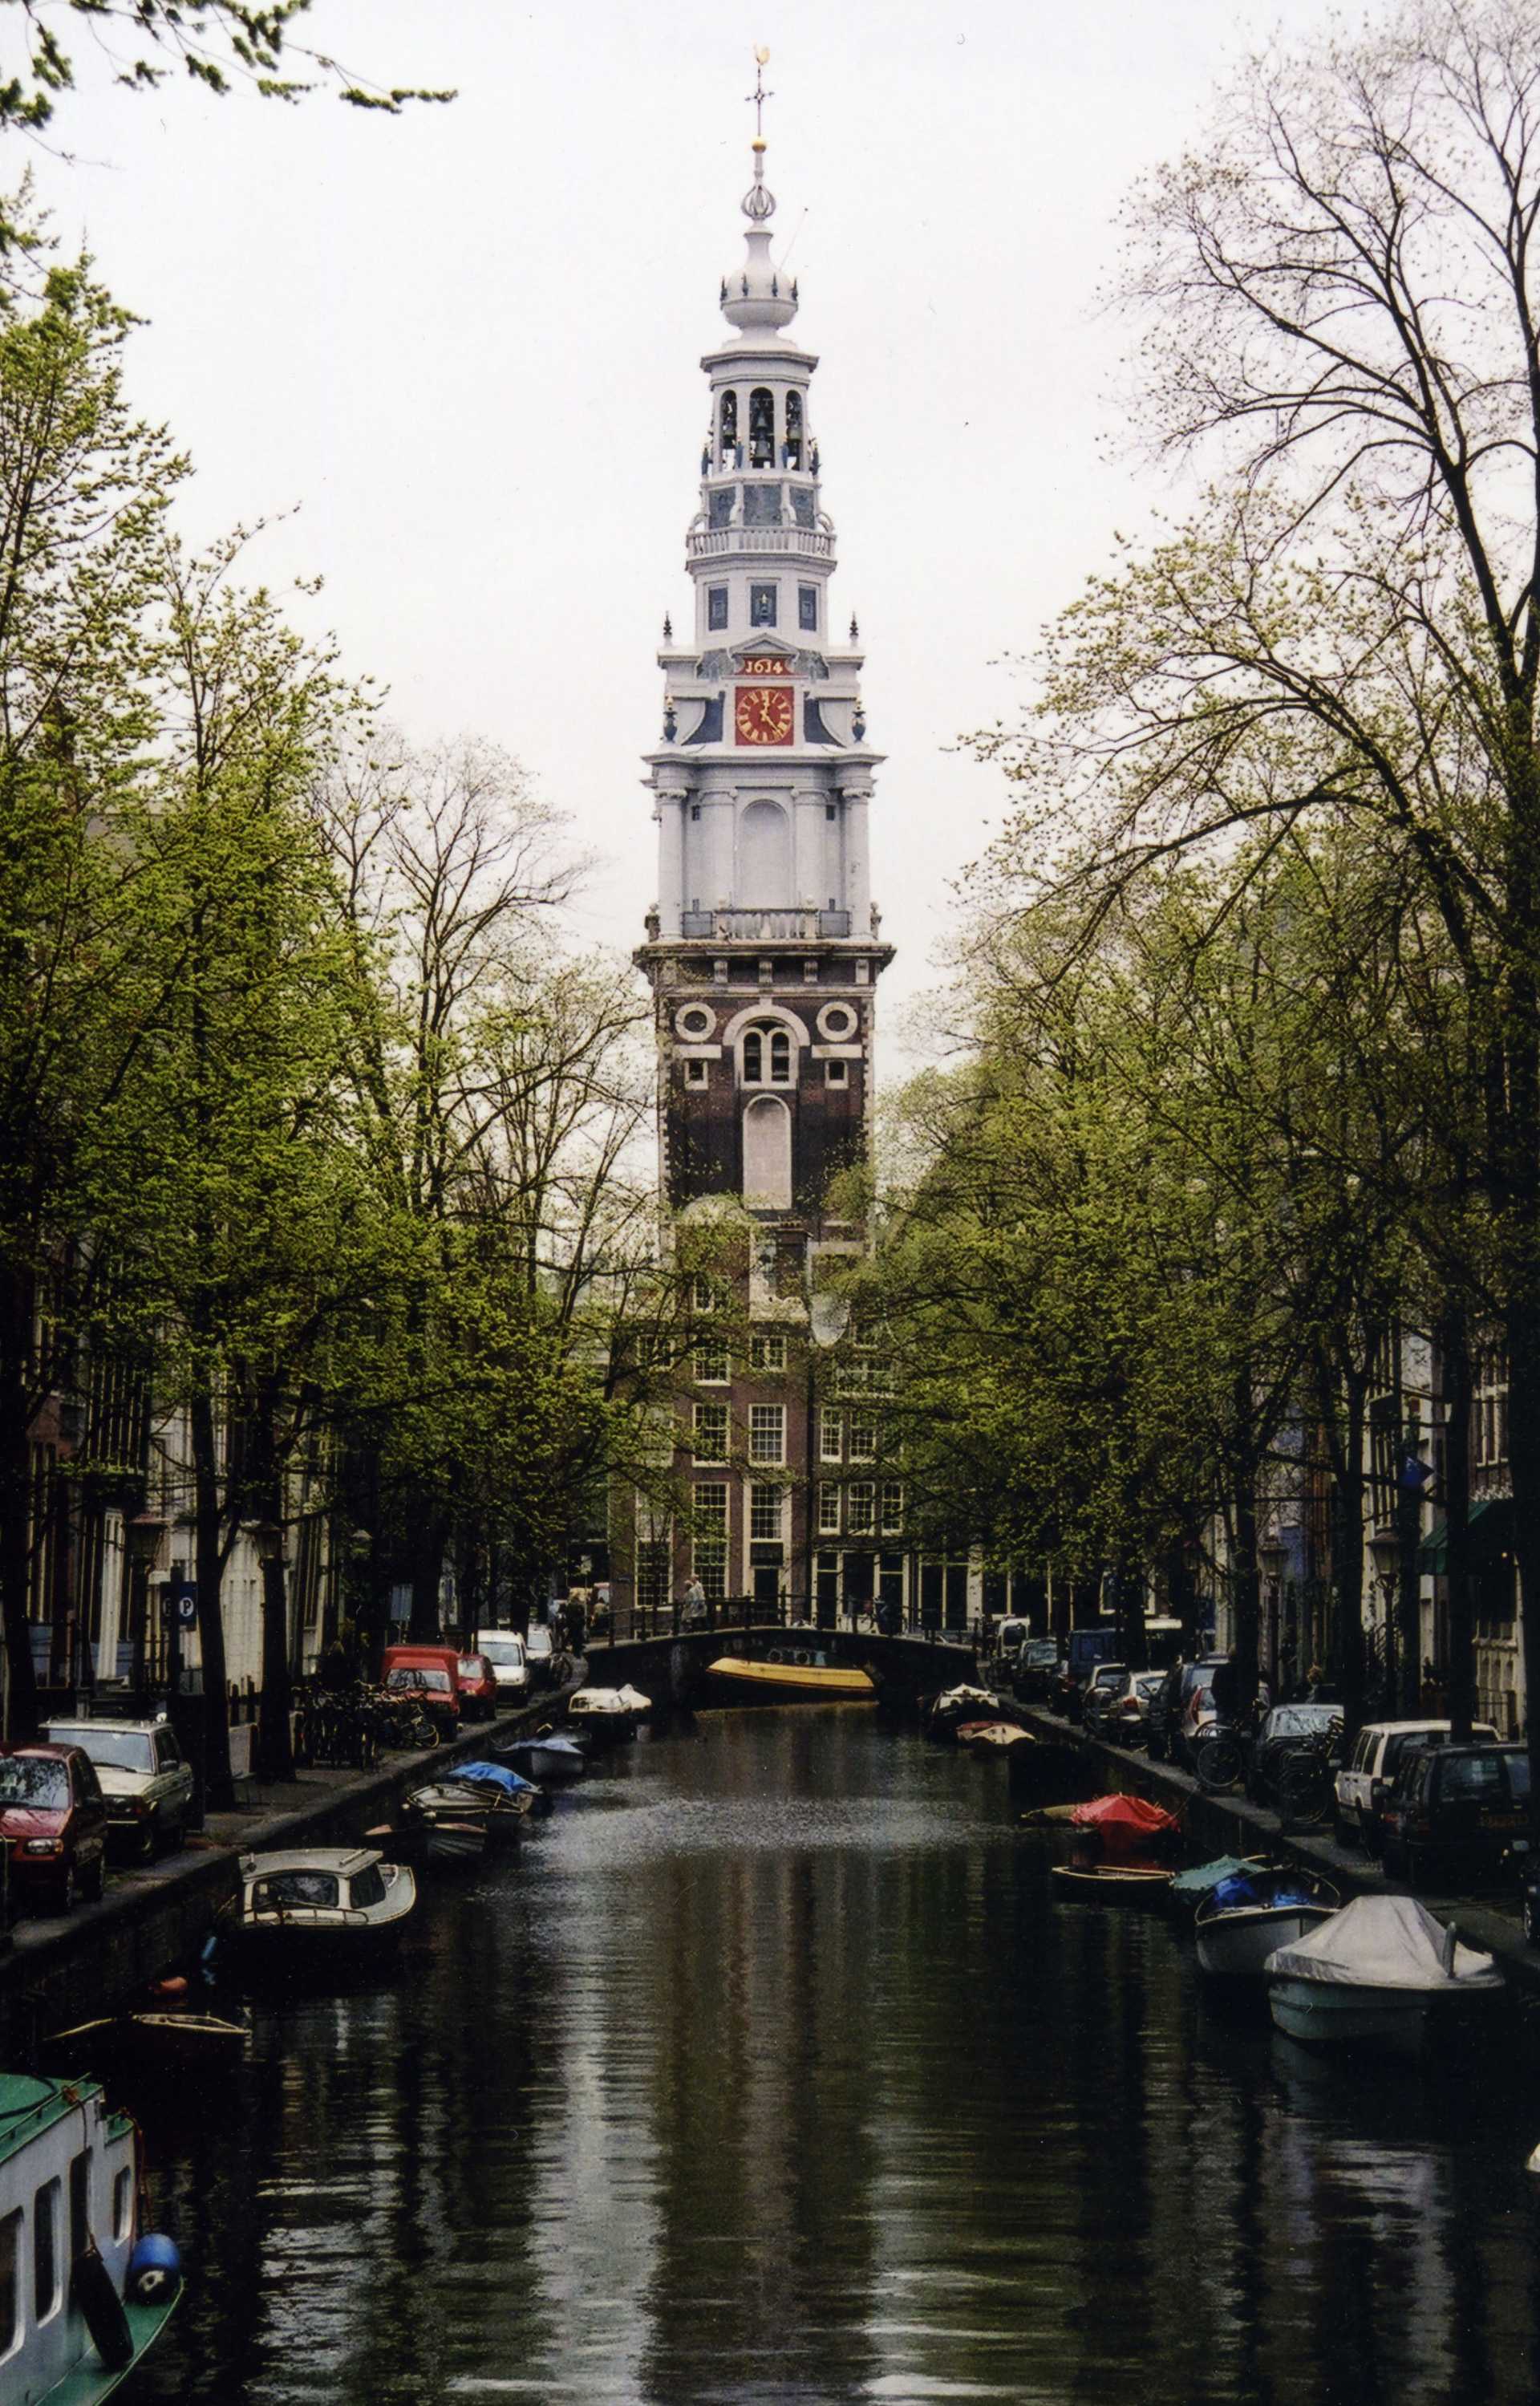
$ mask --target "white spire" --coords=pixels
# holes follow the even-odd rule
[[[785,326],[797,313],[796,287],[781,276],[770,260],[769,221],[777,203],[764,180],[765,142],[762,132],[762,108],[769,95],[763,86],[763,68],[770,53],[761,47],[756,50],[756,86],[750,97],[756,109],[756,133],[753,141],[754,180],[740,205],[750,224],[746,238],[746,259],[740,269],[724,279],[721,299],[724,315],[742,333],[776,333]]]

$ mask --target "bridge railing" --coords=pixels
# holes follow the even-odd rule
[[[946,1621],[877,1604],[833,1609],[805,1598],[783,1597],[773,1604],[743,1595],[706,1601],[691,1618],[690,1609],[680,1598],[654,1605],[620,1605],[602,1610],[589,1624],[589,1648],[708,1632],[728,1635],[772,1626],[975,1643],[981,1634],[978,1621]]]

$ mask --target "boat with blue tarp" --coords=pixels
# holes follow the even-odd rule
[[[1195,1909],[1194,1934],[1198,1965],[1208,1976],[1232,1980],[1261,1980],[1268,1957],[1278,1949],[1296,1943],[1338,1912],[1341,1896],[1328,1882],[1298,1868],[1243,1866],[1213,1885]]]

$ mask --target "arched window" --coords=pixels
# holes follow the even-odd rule
[[[719,465],[726,466],[734,464],[738,438],[737,430],[737,396],[734,390],[727,390],[722,397],[720,414]]]
[[[741,1054],[742,1083],[746,1085],[789,1086],[793,1082],[794,1049],[789,1030],[774,1022],[762,1022],[749,1027],[742,1036]]]
[[[791,1152],[791,1115],[784,1102],[776,1097],[762,1096],[751,1100],[744,1110],[742,1127],[742,1181],[745,1204],[789,1210],[792,1199]]]
[[[787,395],[785,405],[785,432],[784,464],[791,469],[800,469],[802,462],[803,415],[800,396],[796,391]]]
[[[769,388],[756,388],[751,390],[749,407],[749,466],[753,468],[770,467],[775,464],[774,433],[774,398]]]

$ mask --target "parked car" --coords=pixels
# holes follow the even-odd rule
[[[1126,1671],[1119,1684],[1094,1690],[1087,1699],[1087,1726],[1094,1726],[1100,1735],[1119,1743],[1137,1746],[1145,1744],[1149,1704],[1163,1683],[1165,1675],[1158,1671]]]
[[[460,1655],[458,1663],[459,1685],[463,1717],[468,1720],[491,1719],[497,1710],[497,1692],[494,1667],[484,1652],[475,1651]]]
[[[105,1888],[107,1808],[93,1764],[80,1748],[64,1744],[31,1743],[0,1748],[0,1835],[8,1849],[12,1909],[68,1913],[78,1895],[99,1901]]]
[[[1276,1806],[1280,1803],[1280,1785],[1284,1764],[1291,1755],[1340,1735],[1343,1711],[1337,1703],[1302,1701],[1273,1706],[1263,1718],[1250,1751],[1246,1781],[1247,1792],[1256,1802]]]
[[[516,1632],[487,1629],[476,1632],[475,1646],[492,1665],[500,1706],[514,1707],[526,1700],[533,1684],[526,1640]]]
[[[1014,1694],[1021,1702],[1047,1702],[1060,1673],[1060,1657],[1057,1640],[1050,1638],[1029,1638],[1018,1650],[1011,1682]]]
[[[108,1844],[131,1858],[146,1861],[184,1843],[187,1832],[198,1819],[193,1772],[182,1754],[176,1734],[165,1720],[88,1720],[49,1721],[42,1734],[49,1743],[80,1748],[93,1765],[106,1804]]]
[[[1122,1692],[1130,1675],[1129,1665],[1104,1660],[1095,1664],[1084,1683],[1081,1700],[1082,1719],[1087,1729],[1095,1733],[1100,1733],[1104,1713],[1115,1697]]]
[[[1378,1854],[1381,1842],[1380,1816],[1374,1793],[1377,1783],[1387,1793],[1408,1748],[1437,1746],[1448,1742],[1451,1726],[1448,1720],[1406,1720],[1367,1723],[1360,1729],[1335,1779],[1335,1831],[1340,1841],[1357,1838],[1367,1853]],[[1472,1738],[1495,1745],[1499,1733],[1488,1723],[1474,1724]]]
[[[557,1682],[557,1657],[550,1629],[543,1624],[530,1624],[524,1641],[530,1686],[537,1690],[548,1688]]]
[[[1385,1870],[1414,1887],[1437,1883],[1487,1885],[1495,1878],[1511,1842],[1527,1829],[1530,1790],[1528,1748],[1519,1744],[1498,1743],[1410,1748],[1404,1757],[1395,1780],[1380,1802]]]
[[[416,1694],[444,1736],[458,1734],[461,1718],[459,1686],[459,1649],[453,1647],[405,1644],[387,1648],[382,1655],[381,1684],[392,1693]]]
[[[1215,1673],[1227,1659],[1223,1653],[1212,1652],[1170,1667],[1150,1705],[1146,1724],[1147,1746],[1152,1760],[1184,1760],[1187,1744],[1205,1709],[1196,1700],[1208,1691]]]

